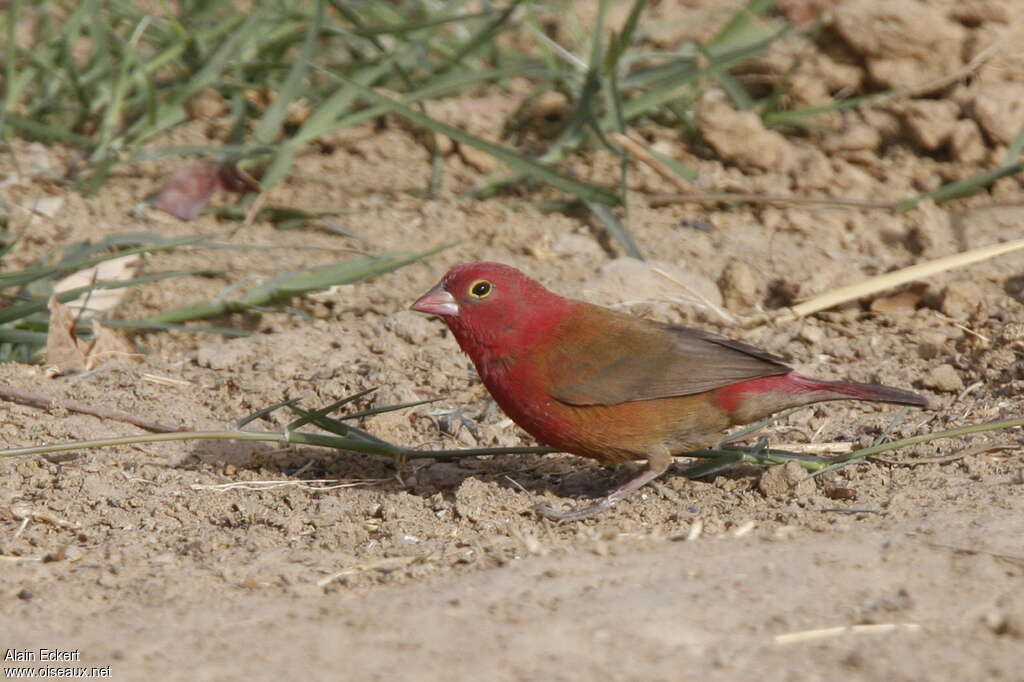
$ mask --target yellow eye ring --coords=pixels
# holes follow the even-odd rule
[[[493,290],[493,286],[491,282],[481,279],[472,283],[468,291],[471,296],[477,299],[483,299],[489,296]]]

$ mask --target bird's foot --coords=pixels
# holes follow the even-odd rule
[[[590,505],[566,511],[558,511],[539,503],[535,504],[533,508],[536,513],[542,517],[555,522],[559,525],[565,523],[588,519],[612,508],[619,498],[610,495]]]
[[[662,445],[653,447],[648,453],[647,469],[612,492],[591,505],[564,512],[554,510],[539,504],[534,505],[535,511],[541,516],[559,524],[586,519],[592,517],[610,509],[618,502],[632,495],[639,489],[665,472],[672,462],[672,456],[667,447]]]

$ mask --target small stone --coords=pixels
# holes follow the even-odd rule
[[[1024,341],[1024,323],[1020,322],[1014,322],[1005,325],[1002,329],[1000,336],[1003,341],[1010,343]]]
[[[974,118],[992,142],[1003,145],[1009,145],[1024,125],[1024,84],[1007,82],[981,88],[975,95],[971,108]]]
[[[942,147],[951,136],[956,125],[959,112],[959,107],[956,103],[949,100],[915,100],[902,107],[902,113],[903,121],[912,139],[919,145],[929,151],[935,151]]]
[[[922,380],[924,385],[935,390],[952,393],[957,393],[963,390],[964,386],[963,380],[954,368],[949,363],[944,363],[933,368]]]
[[[950,136],[950,151],[953,159],[959,163],[968,164],[976,164],[984,161],[987,151],[980,129],[973,120],[961,120],[956,123]]]
[[[928,360],[933,359],[939,356],[941,352],[941,347],[940,345],[930,341],[920,342],[917,348],[917,352],[920,358]]]
[[[763,300],[763,283],[759,281],[753,269],[743,261],[731,261],[723,271],[718,283],[725,304],[730,310],[741,311],[756,307]]]
[[[980,308],[984,300],[984,294],[981,287],[975,282],[968,280],[958,280],[947,285],[942,297],[941,310],[945,315],[958,320],[967,319]]]
[[[783,172],[793,169],[797,162],[797,155],[787,139],[779,133],[765,128],[761,119],[756,113],[749,111],[737,111],[731,106],[725,93],[720,90],[709,90],[700,100],[697,107],[697,123],[703,137],[722,158],[740,167]]]
[[[801,328],[798,334],[799,337],[806,342],[812,345],[820,345],[824,339],[824,333],[819,327],[806,323]]]
[[[758,484],[759,489],[766,497],[774,499],[787,499],[791,497],[805,498],[815,493],[816,487],[814,480],[807,477],[807,472],[795,461],[791,460],[782,465],[770,466],[762,475]]]
[[[838,152],[872,150],[878,149],[882,143],[882,136],[876,128],[864,123],[854,123],[841,132],[829,135],[823,140],[822,146],[825,151],[832,152]]]
[[[1017,352],[1010,348],[995,348],[985,354],[984,359],[985,364],[991,369],[999,371],[1006,371],[1012,369],[1017,363]]]
[[[498,160],[492,155],[473,147],[463,144],[458,147],[459,154],[466,163],[482,173],[489,173],[494,171],[498,166]]]
[[[1016,14],[1015,10],[1016,0],[959,0],[950,7],[950,17],[968,26],[975,26],[989,22],[993,22],[1005,24],[1009,23]]]

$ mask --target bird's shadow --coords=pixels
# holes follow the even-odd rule
[[[261,478],[271,477],[298,482],[307,481],[365,482],[384,492],[403,492],[424,498],[440,495],[450,499],[467,479],[477,479],[538,496],[549,492],[560,498],[581,499],[602,497],[634,477],[643,466],[640,461],[615,467],[607,467],[591,460],[570,455],[514,454],[471,457],[445,461],[411,458],[402,463],[384,456],[299,446],[283,449],[274,444],[226,441],[198,441],[188,459],[207,467],[224,470],[230,465],[233,469],[257,472]],[[749,478],[754,466],[738,465],[699,480],[705,483],[718,476],[733,479]],[[659,480],[686,476],[686,470],[698,462],[680,456]],[[178,466],[189,466],[187,459]]]

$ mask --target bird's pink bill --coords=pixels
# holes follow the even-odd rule
[[[420,312],[442,316],[454,316],[459,314],[459,306],[455,299],[444,287],[442,282],[437,285],[417,300],[410,309]]]

